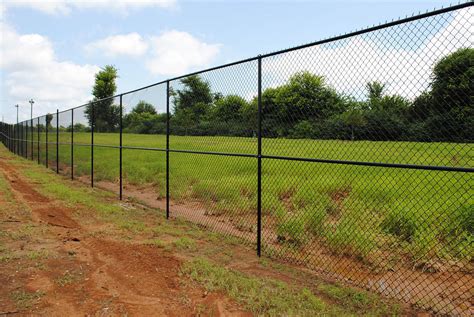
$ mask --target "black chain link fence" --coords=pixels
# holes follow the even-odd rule
[[[256,57],[169,80],[72,109],[47,115],[13,125],[1,123],[1,140],[10,151],[48,166],[58,173],[118,192],[166,211],[166,216],[182,218],[256,246],[257,253],[307,266],[328,279],[362,287],[440,314],[471,316],[473,311],[473,258],[474,254],[473,151],[474,127],[473,84],[474,64],[472,3],[465,3],[295,48]]]

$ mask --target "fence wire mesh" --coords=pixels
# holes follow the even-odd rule
[[[474,67],[472,2],[288,50],[273,53],[180,77],[59,113],[50,114],[16,124],[0,123],[1,141],[12,152],[41,163],[60,173],[113,190],[126,197],[133,197],[166,211],[167,216],[181,218],[255,246],[258,253],[306,266],[329,279],[365,288],[439,314],[470,316],[472,311],[474,240],[473,164],[474,114],[472,75]]]

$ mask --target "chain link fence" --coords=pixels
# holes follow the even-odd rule
[[[43,164],[60,174],[117,192],[120,198],[133,197],[165,211],[167,217],[182,218],[223,234],[239,238],[244,243],[256,247],[256,253],[307,266],[329,280],[365,288],[439,314],[472,316],[474,236],[473,172],[474,134],[473,76],[474,64],[472,2],[396,21],[295,48],[264,55],[179,77],[68,110],[54,113],[16,124],[1,123],[1,140],[10,151]]]

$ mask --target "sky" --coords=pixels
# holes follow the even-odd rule
[[[66,109],[83,104],[90,100],[95,73],[109,63],[119,69],[118,93],[127,91],[190,72],[330,37],[417,13],[454,4],[449,1],[408,0],[390,1],[337,1],[232,1],[138,0],[134,1],[110,0],[82,1],[25,1],[1,0],[0,5],[0,78],[1,82],[0,113],[6,122],[14,122],[16,118],[15,104],[20,104],[20,121],[30,117],[29,98],[35,99],[33,116]],[[306,54],[327,60],[353,55],[353,47],[357,47],[357,56],[360,61],[369,56],[391,55],[389,59],[413,61],[413,51],[428,52],[433,45],[443,40],[447,29],[456,25],[457,17],[453,16],[437,22],[437,28],[433,28],[426,43],[413,40],[409,47],[381,48],[376,37],[368,40],[362,37],[342,43],[339,47],[317,47],[301,53],[270,60],[265,65],[265,85],[269,87],[281,84],[294,72],[304,70],[293,61]],[[329,83],[347,93],[358,91],[363,83],[373,77],[363,76],[350,83],[344,83],[339,79],[350,75],[339,73],[331,75],[329,62],[312,67],[311,71],[324,73]],[[240,76],[241,87],[235,89],[250,99],[255,93],[254,83],[255,65],[247,65],[235,70],[235,76]],[[225,93],[232,93],[232,83],[229,77],[216,73],[208,80],[222,86]],[[424,88],[398,82],[395,86],[409,97]],[[362,66],[345,57],[345,69],[361,73]],[[370,73],[383,75],[382,63],[372,63]],[[424,68],[416,71],[429,75],[431,63],[419,62]],[[406,71],[387,78],[388,88],[393,78],[406,76]],[[383,67],[400,68],[400,65],[387,65],[384,58]],[[465,43],[465,38],[458,41]]]

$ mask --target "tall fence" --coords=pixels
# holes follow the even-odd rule
[[[328,279],[365,288],[437,313],[464,316],[472,314],[474,236],[473,173],[473,141],[474,137],[472,3],[466,3],[293,48],[182,76],[65,111],[60,111],[15,124],[1,123],[1,139],[10,151],[49,167],[58,173],[115,191],[119,197],[133,196],[163,209],[167,216],[183,218],[224,234],[239,237],[243,243],[255,246],[257,254],[279,258],[309,267]]]

